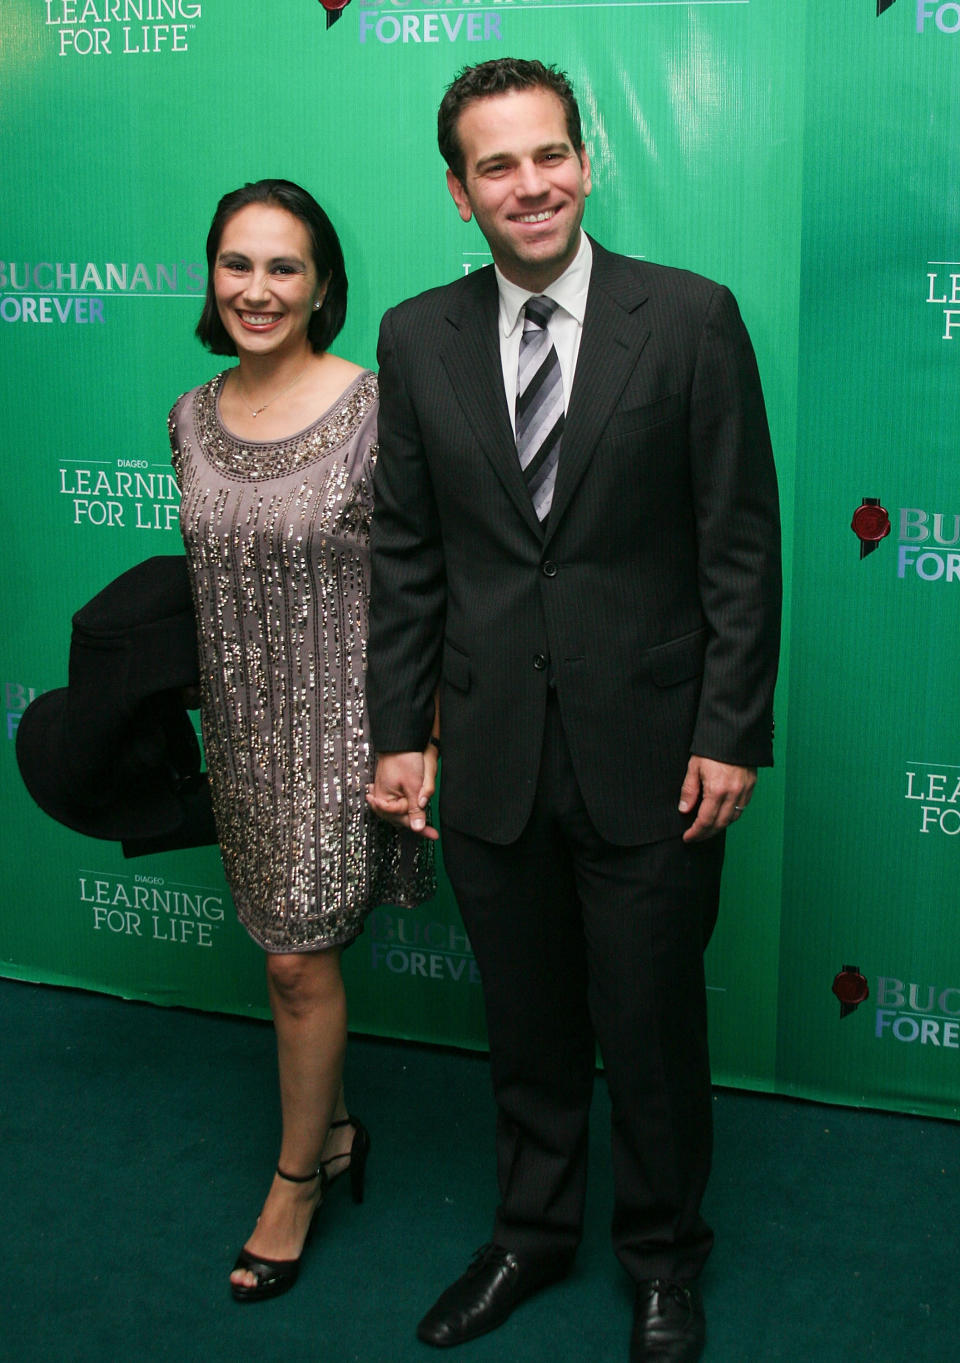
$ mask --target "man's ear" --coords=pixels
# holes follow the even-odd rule
[[[447,187],[457,207],[459,215],[464,222],[469,222],[473,216],[472,209],[465,187],[452,170],[448,169],[446,173]]]
[[[591,167],[589,158],[585,144],[581,144],[580,155],[581,172],[583,177],[585,197],[590,195],[592,187]]]

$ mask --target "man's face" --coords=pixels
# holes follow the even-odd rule
[[[561,102],[551,91],[539,87],[481,98],[468,105],[460,116],[457,131],[464,158],[465,182],[448,170],[446,183],[464,222],[474,216],[501,271],[513,283],[538,293],[561,274],[576,255],[585,200],[591,189],[590,164],[584,149],[571,147]]]

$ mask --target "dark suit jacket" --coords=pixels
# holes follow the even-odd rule
[[[599,833],[613,844],[638,844],[677,835],[691,822],[675,808],[690,753],[750,767],[772,763],[772,694],[777,666],[781,585],[776,481],[759,378],[751,344],[730,291],[699,276],[614,255],[593,243],[593,267],[578,362],[564,429],[554,499],[545,531],[539,526],[521,475],[503,389],[497,326],[498,294],[492,266],[410,300],[386,313],[380,332],[380,451],[376,470],[368,698],[374,746],[380,752],[420,750],[429,735],[435,689],[439,686],[443,751],[441,814],[450,826],[498,844],[515,839],[529,814],[537,776],[548,686],[554,684],[581,793]]]

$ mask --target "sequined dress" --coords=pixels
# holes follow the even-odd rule
[[[372,772],[364,699],[368,598],[368,542],[376,442],[377,390],[375,375],[365,370],[327,412],[305,430],[280,442],[240,441],[221,424],[218,407],[224,373],[180,398],[168,418],[173,460],[181,488],[181,527],[191,572],[198,623],[204,748],[225,871],[240,922],[266,951],[294,953],[349,942],[361,931],[364,916],[378,902],[419,902],[433,889],[422,839],[415,849],[367,812],[363,792]]]

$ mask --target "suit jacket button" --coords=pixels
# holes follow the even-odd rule
[[[557,564],[549,560],[543,563],[542,568],[543,574],[549,578],[556,576],[558,569]]]
[[[547,658],[542,654],[539,653],[534,656],[533,663],[534,667],[538,670],[544,670],[547,665]]]

